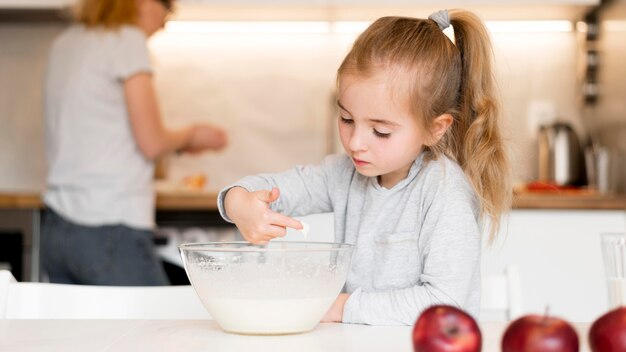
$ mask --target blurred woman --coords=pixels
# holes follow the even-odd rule
[[[44,201],[48,209],[42,228],[42,262],[51,282],[104,285],[167,285],[168,279],[154,251],[153,236],[155,199],[152,182],[155,158],[173,151],[200,152],[208,149],[219,150],[227,144],[227,137],[222,129],[204,123],[177,130],[166,129],[162,122],[154,89],[146,39],[163,27],[172,6],[172,0],[83,0],[77,10],[78,23],[65,30],[54,42],[50,51],[45,90],[45,118],[49,168]]]

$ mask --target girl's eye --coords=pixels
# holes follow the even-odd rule
[[[373,129],[373,133],[378,137],[383,138],[389,138],[391,134],[392,133],[384,133],[380,132],[375,129]]]
[[[342,116],[340,116],[341,122],[345,124],[353,124],[354,121],[351,119],[345,118]]]

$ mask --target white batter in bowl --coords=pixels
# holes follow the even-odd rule
[[[300,333],[312,330],[326,313],[340,292],[345,282],[352,255],[353,246],[348,244],[311,242],[290,242],[280,241],[261,246],[243,242],[224,242],[184,244],[179,247],[186,271],[194,288],[207,310],[224,331],[235,333],[267,335]]]

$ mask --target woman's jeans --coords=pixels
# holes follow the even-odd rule
[[[79,225],[69,221],[48,208],[44,217],[41,236],[41,246],[42,264],[49,277],[51,283],[60,283],[97,285],[134,286],[147,286],[168,285],[169,281],[166,275],[162,264],[156,255],[153,242],[153,231],[135,229],[122,225],[89,226]]]

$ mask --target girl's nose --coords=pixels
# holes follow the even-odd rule
[[[362,134],[361,134],[355,129],[352,134],[350,138],[349,145],[350,149],[354,152],[359,151],[363,151],[367,150],[367,145],[366,140]]]

